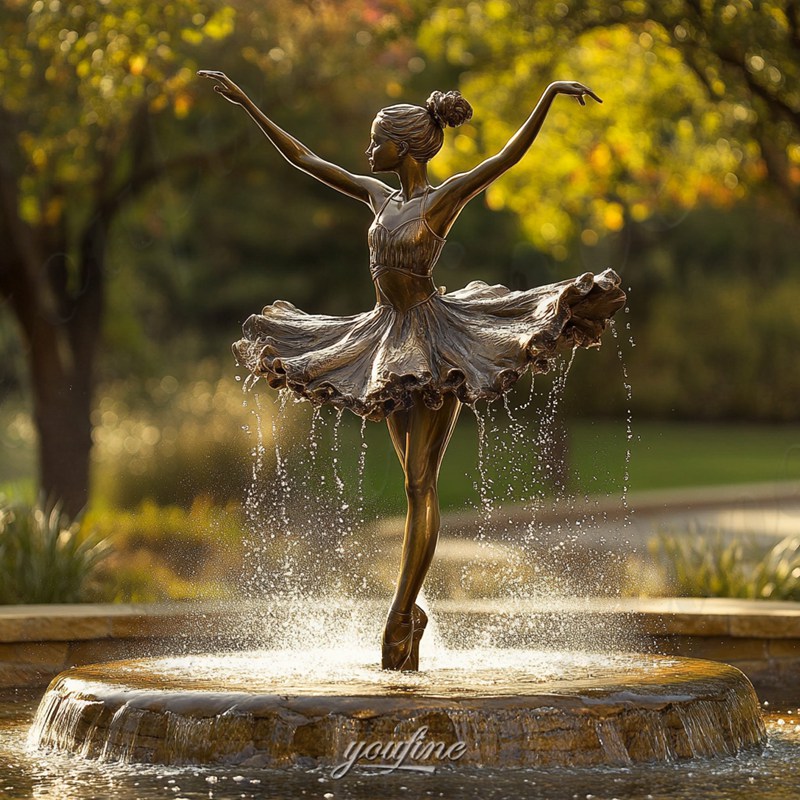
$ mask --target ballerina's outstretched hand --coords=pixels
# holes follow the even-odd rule
[[[318,156],[305,145],[276,124],[261,111],[242,89],[223,72],[214,70],[199,70],[196,75],[214,81],[214,90],[228,101],[243,108],[286,160],[294,166],[329,186],[370,206],[373,210],[377,210],[391,191],[384,183],[370,176],[356,175],[341,167]]]
[[[599,103],[603,102],[601,98],[589,88],[580,82],[572,81],[557,81],[549,85],[548,89],[557,94],[563,94],[574,97],[581,105],[585,105],[584,96],[589,96]]]
[[[224,73],[220,71],[210,70],[199,70],[196,74],[200,77],[208,78],[216,82],[213,89],[231,103],[238,105],[242,105],[248,98],[244,91]]]
[[[543,124],[554,99],[560,94],[574,97],[581,105],[586,106],[585,97],[589,97],[601,104],[601,98],[587,86],[577,81],[556,81],[548,85],[528,118],[498,153],[487,158],[471,170],[452,176],[444,181],[431,194],[426,218],[433,229],[440,235],[445,235],[466,203],[485,189],[520,160],[535,140]]]

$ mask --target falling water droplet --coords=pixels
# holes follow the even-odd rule
[[[358,459],[358,469],[357,490],[358,494],[357,503],[357,523],[362,527],[365,521],[364,516],[364,480],[367,450],[366,431],[367,418],[361,417],[360,436],[361,444]]]

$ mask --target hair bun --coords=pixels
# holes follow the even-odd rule
[[[459,91],[453,90],[446,93],[435,91],[430,95],[425,105],[427,109],[439,126],[443,128],[447,126],[454,127],[461,125],[471,119],[473,112],[471,105],[464,99]]]

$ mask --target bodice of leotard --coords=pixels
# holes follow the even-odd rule
[[[445,240],[433,232],[425,219],[425,212],[428,189],[419,201],[419,214],[390,228],[385,225],[382,220],[385,209],[394,194],[389,195],[377,214],[369,230],[368,237],[370,256],[370,270],[373,280],[377,280],[381,274],[389,272],[407,275],[411,278],[430,278],[434,267],[441,253]]]

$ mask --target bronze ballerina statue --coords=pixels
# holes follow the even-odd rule
[[[319,157],[263,114],[240,88],[222,72],[202,70],[197,75],[215,80],[214,89],[230,102],[243,107],[288,162],[331,187],[368,205],[375,217],[368,233],[371,276],[376,288],[376,307],[350,317],[312,316],[281,300],[250,317],[243,326],[244,338],[232,346],[238,362],[276,388],[287,388],[316,405],[331,404],[372,420],[385,420],[405,477],[408,506],[399,577],[382,639],[382,668],[394,670],[418,670],[419,643],[428,619],[415,602],[434,555],[440,523],[437,483],[441,462],[463,403],[497,399],[528,369],[545,372],[560,345],[595,347],[610,317],[625,304],[619,278],[612,270],[519,292],[477,281],[449,294],[433,283],[432,273],[451,227],[466,204],[522,158],[535,139],[557,94],[571,95],[585,106],[584,96],[603,101],[582,83],[559,81],[548,86],[531,115],[499,153],[434,187],[428,182],[427,163],[442,148],[444,127],[461,125],[472,117],[472,108],[458,92],[433,92],[424,107],[401,104],[382,109],[373,121],[367,154],[372,173],[396,173],[402,187],[398,190],[373,177],[354,174]]]

